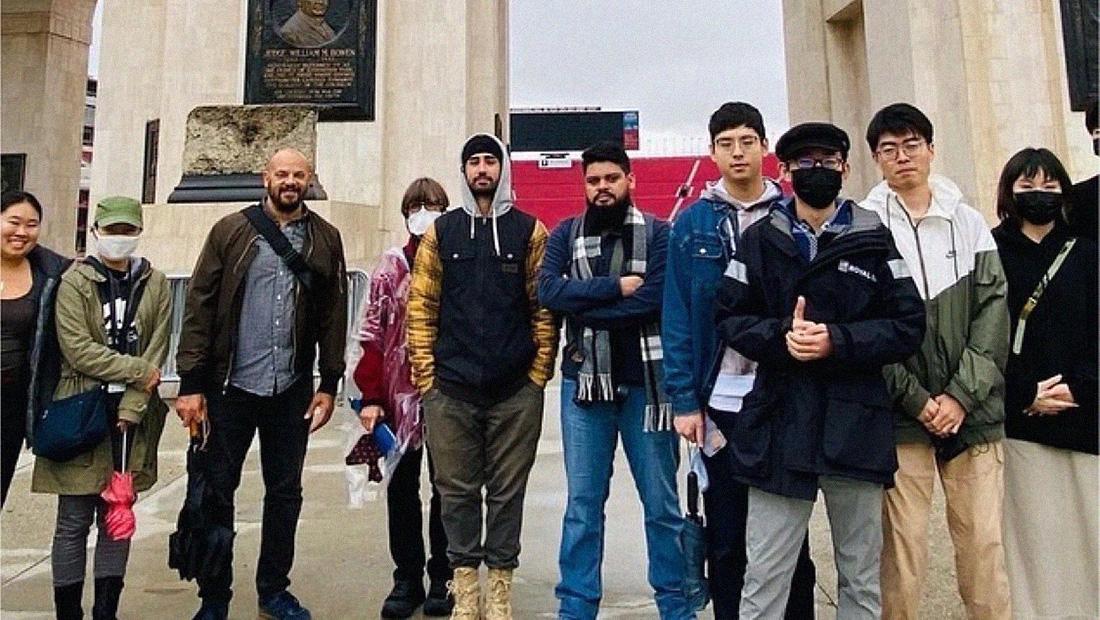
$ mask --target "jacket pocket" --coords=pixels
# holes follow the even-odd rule
[[[894,418],[884,389],[873,389],[868,386],[843,384],[829,387],[825,416],[822,447],[826,463],[841,470],[847,468],[889,474],[897,468],[894,429]]]
[[[771,441],[772,429],[777,411],[778,398],[757,387],[751,391],[744,397],[741,410],[728,416],[732,421],[732,428],[728,436],[734,459],[735,468],[748,476],[756,478],[767,476],[770,469]]]

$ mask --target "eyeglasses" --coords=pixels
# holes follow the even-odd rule
[[[845,161],[836,157],[826,157],[821,159],[809,157],[803,157],[788,162],[788,168],[791,170],[814,168],[816,164],[824,168],[832,170],[841,170]]]
[[[748,152],[755,151],[760,144],[760,139],[755,136],[744,136],[736,140],[725,138],[719,140],[714,143],[714,148],[728,153],[732,153],[735,146],[739,146],[743,152]]]
[[[408,213],[412,214],[418,212],[423,209],[438,211],[443,211],[446,206],[439,202],[416,202],[418,203],[413,203],[408,206]]]
[[[893,144],[887,144],[879,148],[876,152],[879,158],[885,161],[893,161],[897,159],[900,153],[904,153],[908,157],[912,157],[919,153],[926,143],[923,139],[911,139],[902,142],[900,146]]]

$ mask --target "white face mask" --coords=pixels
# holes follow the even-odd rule
[[[135,236],[119,235],[101,235],[98,231],[94,231],[97,252],[102,257],[109,260],[121,260],[130,258],[136,250],[140,239],[140,234]]]
[[[407,219],[407,226],[410,233],[415,236],[419,237],[426,233],[430,226],[442,213],[422,208],[420,210],[410,215]]]

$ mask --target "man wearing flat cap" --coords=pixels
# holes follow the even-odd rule
[[[924,305],[889,232],[876,215],[838,196],[848,169],[849,138],[843,130],[828,123],[807,123],[791,128],[775,145],[782,175],[793,185],[794,195],[775,204],[766,217],[746,229],[718,288],[716,320],[723,343],[758,364],[757,375],[727,436],[734,475],[750,487],[746,534],[747,564],[739,612],[742,619],[782,617],[800,547],[819,488],[824,493],[836,552],[840,618],[877,618],[881,615],[880,568],[883,487],[891,485],[897,464],[890,396],[882,372],[883,365],[902,361],[918,349],[925,330]]]
[[[450,562],[455,571],[451,589],[456,603],[451,618],[500,620],[512,618],[510,592],[513,569],[518,565],[524,493],[541,431],[544,387],[552,375],[558,333],[549,311],[540,308],[537,296],[538,276],[549,233],[539,220],[513,207],[509,160],[503,144],[490,134],[475,134],[464,144],[460,162],[463,178],[461,207],[441,215],[423,235],[414,263],[408,303],[408,351],[415,382],[422,395],[428,445],[434,461]],[[483,562],[489,569],[484,615],[480,614],[478,570]]]

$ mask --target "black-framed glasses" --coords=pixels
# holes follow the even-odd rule
[[[737,139],[727,138],[723,138],[714,142],[714,149],[729,153],[733,152],[735,146],[739,146],[743,152],[750,152],[754,151],[760,146],[761,142],[759,138],[755,136],[743,136]]]
[[[787,163],[790,170],[807,169],[817,166],[832,170],[841,170],[843,166],[844,160],[838,157],[826,157],[822,158],[805,157],[801,157]]]
[[[923,139],[915,138],[903,141],[900,145],[890,143],[879,147],[876,152],[880,159],[887,161],[893,161],[897,159],[900,153],[904,153],[906,156],[911,158],[920,152],[926,143]]]

